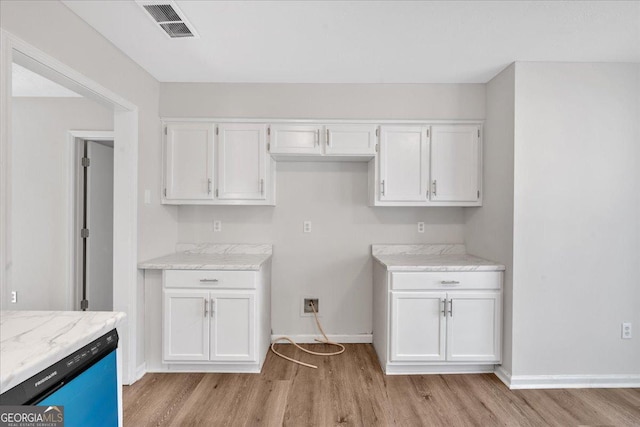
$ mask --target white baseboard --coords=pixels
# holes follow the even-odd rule
[[[470,365],[464,364],[460,365],[452,364],[409,364],[405,363],[401,364],[397,363],[387,363],[386,367],[383,369],[386,375],[424,375],[435,374],[439,375],[444,374],[466,374],[489,373],[494,372],[494,364],[484,365]]]
[[[334,335],[327,335],[330,341],[341,343],[372,343],[372,334],[355,334],[351,335],[345,334],[336,334]],[[297,335],[286,335],[297,343],[319,343],[315,340],[322,337],[320,335],[314,335],[301,334]],[[279,337],[284,335],[271,335],[271,341]],[[283,340],[278,343],[288,344],[288,341]]]
[[[511,389],[548,389],[571,388],[640,388],[640,375],[516,375],[515,377],[501,367],[497,367],[494,374]]]
[[[139,380],[144,376],[147,371],[146,366],[146,362],[144,362],[136,368],[135,377],[133,383]]]

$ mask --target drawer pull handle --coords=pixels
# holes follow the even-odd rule
[[[445,280],[440,282],[442,283],[440,284],[445,285],[456,285],[461,283],[459,281],[451,280],[447,281]]]
[[[218,282],[218,279],[211,279],[203,278],[205,279],[200,279],[200,282],[203,283],[214,283]]]
[[[449,302],[449,317],[453,317],[453,299],[450,299]]]
[[[443,305],[443,307],[441,312],[445,318],[446,316],[446,307],[447,301],[446,299],[442,299],[441,301]]]
[[[206,298],[204,300],[203,298],[204,304],[204,317],[206,318],[208,316],[208,312],[207,310],[208,306],[208,302]]]

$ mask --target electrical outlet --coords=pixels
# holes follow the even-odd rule
[[[621,338],[624,339],[631,339],[632,337],[632,324],[629,322],[625,322],[623,323],[622,324],[622,334]]]
[[[214,220],[213,227],[213,231],[216,232],[220,232],[222,228],[222,225],[220,220]]]
[[[310,233],[311,231],[311,221],[304,221],[303,224],[303,232],[306,233]]]
[[[425,229],[425,223],[423,222],[418,222],[418,232],[420,233],[424,233]]]
[[[312,304],[315,309],[315,313],[319,314],[319,299],[317,298],[304,298],[303,301],[303,315],[312,315],[313,313]]]
[[[11,295],[10,300],[11,303],[17,303],[17,291],[11,291]]]

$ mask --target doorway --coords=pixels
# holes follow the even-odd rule
[[[85,311],[113,311],[113,191],[114,171],[113,167],[114,151],[114,140],[93,140],[76,138],[76,198],[74,237],[76,247],[76,308]]]

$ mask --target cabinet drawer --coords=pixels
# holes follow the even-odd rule
[[[215,289],[256,289],[256,272],[250,271],[232,271],[210,270],[164,270],[164,288],[192,288]]]
[[[405,273],[401,272],[391,274],[391,289],[398,290],[459,289],[500,289],[502,281],[502,272],[497,271],[495,272],[409,272]]]

